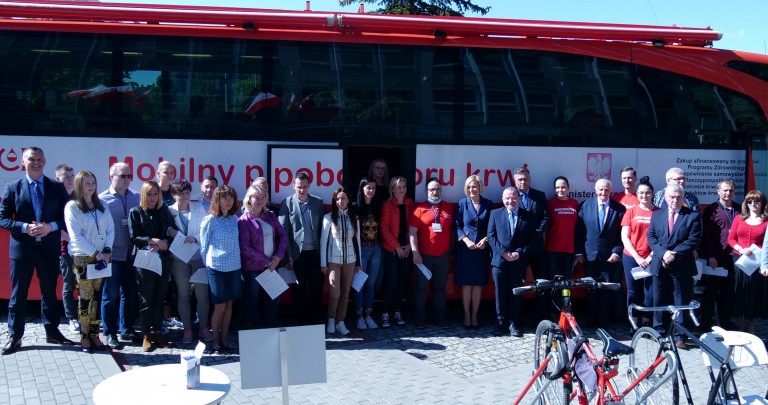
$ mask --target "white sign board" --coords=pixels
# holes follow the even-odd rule
[[[285,328],[287,346],[281,350],[280,343],[280,328],[249,330],[239,330],[239,342],[241,373],[241,389],[246,389],[272,387],[278,387],[282,385],[281,370],[281,351],[287,355],[288,385],[323,383],[327,381],[324,325],[311,325]]]
[[[622,191],[620,170],[627,166],[635,168],[639,177],[648,176],[655,189],[659,190],[666,186],[665,174],[670,167],[679,167],[685,171],[687,179],[686,190],[695,193],[703,206],[717,200],[716,187],[720,179],[731,178],[736,184],[736,200],[740,201],[743,197],[746,164],[744,150],[698,150],[676,149],[545,147],[447,145],[418,145],[415,180],[416,198],[418,202],[425,201],[424,182],[428,177],[437,177],[443,185],[443,199],[449,202],[456,202],[465,197],[463,190],[466,178],[473,173],[481,177],[485,187],[484,196],[499,203],[504,188],[514,185],[513,174],[517,167],[527,167],[531,173],[532,187],[545,192],[548,198],[554,197],[554,178],[562,175],[569,179],[571,196],[580,201],[594,196],[594,182],[601,178],[611,179],[614,193]]]

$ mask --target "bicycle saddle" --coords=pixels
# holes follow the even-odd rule
[[[603,354],[607,357],[612,357],[630,354],[635,350],[631,347],[626,345],[619,342],[613,338],[602,328],[598,328],[597,331],[598,336],[600,337],[604,345],[603,350]]]

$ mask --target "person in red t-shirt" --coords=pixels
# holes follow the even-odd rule
[[[570,189],[568,179],[563,176],[559,176],[555,179],[554,186],[556,196],[548,200],[548,209],[549,223],[545,240],[545,250],[547,258],[547,271],[546,278],[551,280],[556,275],[561,275],[567,279],[571,277],[574,264],[574,238],[576,225],[578,217],[578,201],[569,197]],[[551,318],[558,313],[550,301],[551,292],[547,291],[543,296],[549,304],[549,311]]]
[[[622,260],[627,290],[627,305],[632,304],[648,306],[653,306],[652,287],[653,277],[635,279],[632,274],[632,269],[638,267],[646,270],[652,259],[653,253],[648,245],[647,236],[647,231],[650,226],[652,213],[660,208],[653,205],[654,190],[647,177],[642,177],[637,188],[636,193],[639,204],[628,209],[622,220],[622,229],[621,234],[624,247]],[[646,317],[643,322],[649,321]]]
[[[628,209],[638,205],[639,203],[638,197],[636,193],[636,188],[637,178],[635,169],[631,167],[626,167],[621,170],[621,179],[624,191],[615,194],[610,198],[623,204]]]
[[[447,328],[445,289],[450,267],[451,255],[452,226],[454,210],[454,206],[441,200],[442,186],[437,178],[432,177],[426,181],[426,189],[427,201],[417,205],[408,222],[410,243],[413,254],[413,262],[418,266],[423,265],[431,274],[433,285],[432,293],[435,310],[435,317],[439,326]],[[416,327],[421,328],[425,327],[427,293],[429,281],[420,269],[416,274],[417,285],[415,293],[415,305]]]

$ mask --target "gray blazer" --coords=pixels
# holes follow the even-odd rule
[[[279,213],[279,220],[286,232],[288,241],[286,249],[286,258],[290,257],[296,260],[299,256],[303,249],[304,232],[305,228],[303,222],[298,198],[296,194],[288,197],[282,202]],[[319,253],[321,240],[322,219],[325,213],[322,198],[309,194],[308,199],[312,222],[312,228],[314,235],[315,245]]]

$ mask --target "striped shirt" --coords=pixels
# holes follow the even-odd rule
[[[220,216],[214,216],[209,214],[203,220],[201,224],[200,238],[201,248],[201,255],[204,259],[205,265],[215,270],[223,272],[235,271],[241,269],[241,263],[238,232],[238,218],[236,215]]]

